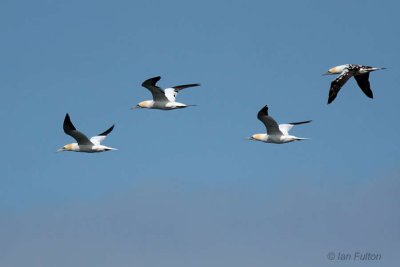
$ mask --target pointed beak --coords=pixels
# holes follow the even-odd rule
[[[138,109],[142,108],[138,105],[137,105],[135,106],[134,106],[130,108],[132,110]]]
[[[253,137],[249,137],[244,140],[252,141],[255,139]]]
[[[322,74],[322,76],[326,75],[330,75],[331,74],[328,70],[326,73]]]
[[[62,148],[61,148],[56,151],[57,152],[62,152],[66,150]]]

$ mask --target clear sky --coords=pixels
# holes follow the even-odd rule
[[[365,252],[382,254],[379,262],[368,261],[368,266],[400,266],[400,218],[399,211],[400,189],[399,90],[400,4],[396,1],[150,1],[19,1],[3,0],[0,4],[0,79],[1,159],[0,194],[0,266],[62,267],[155,266],[187,267],[240,266],[365,266],[365,262],[329,260],[327,254]],[[188,83],[201,83],[202,87],[188,88],[178,96],[178,101],[199,106],[174,111],[130,110],[136,103],[151,98],[150,92],[140,86],[146,78],[162,75],[159,85],[164,87]],[[320,76],[330,68],[347,62],[388,68],[371,74],[370,79],[375,98],[368,99],[351,78],[331,105],[326,105],[330,83],[334,76]],[[264,104],[269,105],[271,115],[280,123],[313,119],[312,123],[295,127],[292,134],[312,140],[279,145],[245,141],[250,135],[266,131],[255,115]],[[73,122],[77,128],[90,136],[100,133],[115,123],[116,128],[103,143],[120,150],[96,154],[54,152],[73,139],[63,133],[62,124],[66,112],[70,113]]]

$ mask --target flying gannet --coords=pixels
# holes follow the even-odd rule
[[[336,79],[331,82],[330,92],[329,90],[328,104],[330,104],[336,97],[338,93],[342,87],[353,75],[357,83],[360,88],[364,93],[364,94],[370,98],[373,98],[373,93],[370,86],[369,79],[369,73],[378,70],[386,68],[368,66],[353,64],[346,64],[344,65],[340,65],[332,68],[327,71],[324,75],[339,74]]]
[[[295,122],[286,124],[278,124],[272,117],[268,115],[268,106],[266,105],[258,112],[257,117],[266,127],[267,133],[259,134],[255,134],[250,137],[249,140],[261,141],[261,142],[278,144],[289,143],[287,142],[305,140],[310,138],[302,138],[290,135],[289,136],[289,131],[296,125],[303,124],[311,122],[311,120],[299,122]]]
[[[190,87],[201,86],[198,83],[194,84],[189,84],[170,87],[163,90],[155,84],[162,78],[159,76],[145,80],[142,84],[142,86],[148,89],[151,93],[153,97],[153,100],[149,100],[143,101],[139,103],[135,106],[130,109],[146,108],[151,109],[169,110],[176,109],[185,108],[189,106],[195,106],[193,105],[188,105],[181,103],[175,101],[177,95],[180,90]]]
[[[91,137],[90,139],[84,134],[77,130],[72,123],[69,114],[67,113],[64,120],[63,127],[65,134],[69,135],[75,139],[78,142],[76,143],[67,144],[57,151],[62,151],[85,152],[89,153],[102,152],[112,150],[117,150],[117,149],[105,146],[100,144],[114,128],[113,124],[109,129],[102,133],[96,136]]]

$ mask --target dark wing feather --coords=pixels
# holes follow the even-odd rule
[[[87,136],[77,130],[76,129],[72,123],[70,117],[68,113],[67,113],[64,120],[63,126],[64,132],[72,137],[77,141],[78,145],[93,145],[93,143],[89,140]]]
[[[295,122],[287,123],[293,125],[297,125],[309,123],[313,120],[306,120],[308,121]]]
[[[111,134],[111,132],[113,129],[115,125],[112,125],[109,129],[98,135],[99,136],[107,136],[110,132]]]
[[[268,136],[269,135],[282,135],[282,133],[279,128],[279,126],[275,120],[271,117],[268,114],[268,106],[266,105],[258,112],[257,117],[265,126],[267,131]]]
[[[336,97],[338,93],[344,84],[352,77],[352,73],[347,69],[345,69],[336,79],[331,82],[331,86],[330,88],[328,100],[328,104],[330,104]]]
[[[198,83],[194,84],[191,84],[181,85],[171,87],[173,88],[177,91],[179,91],[186,88],[200,86],[200,84]]]
[[[369,73],[364,73],[366,74],[358,75],[354,76],[355,79],[357,83],[360,88],[364,93],[364,94],[370,98],[373,98],[373,93],[370,87],[369,77]]]
[[[169,101],[166,97],[163,90],[160,87],[156,86],[156,83],[162,78],[159,76],[145,80],[142,84],[142,86],[146,88],[152,93],[153,99],[155,101]]]

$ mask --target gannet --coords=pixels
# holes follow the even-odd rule
[[[266,105],[258,112],[257,117],[265,126],[268,134],[255,134],[250,137],[249,140],[259,141],[267,143],[281,144],[290,142],[295,141],[305,140],[310,138],[302,138],[290,135],[289,136],[289,131],[296,125],[303,124],[311,122],[311,120],[299,122],[294,122],[286,124],[278,124],[273,118],[268,115],[268,106]]]
[[[324,75],[336,74],[340,74],[336,79],[331,82],[330,92],[329,90],[328,104],[330,104],[336,97],[338,93],[344,84],[353,76],[361,90],[365,93],[364,94],[370,98],[373,98],[373,93],[370,87],[369,78],[369,73],[376,70],[385,69],[381,67],[375,67],[353,64],[347,64],[343,65],[337,66],[328,70]]]
[[[85,135],[76,129],[72,123],[69,114],[67,113],[64,120],[63,126],[64,132],[74,138],[78,143],[74,143],[68,144],[59,149],[58,152],[65,151],[84,152],[91,153],[107,151],[112,150],[117,150],[117,149],[105,146],[100,144],[114,128],[113,124],[109,129],[102,133],[96,136],[91,137],[90,139]]]
[[[198,83],[194,84],[189,84],[170,87],[163,90],[155,84],[162,78],[159,76],[145,80],[142,84],[142,86],[148,89],[152,94],[154,100],[149,100],[143,101],[139,103],[135,106],[130,109],[146,108],[153,109],[170,110],[174,109],[185,108],[189,106],[195,106],[193,105],[188,105],[181,103],[175,101],[177,95],[180,90],[190,87],[201,86]]]

